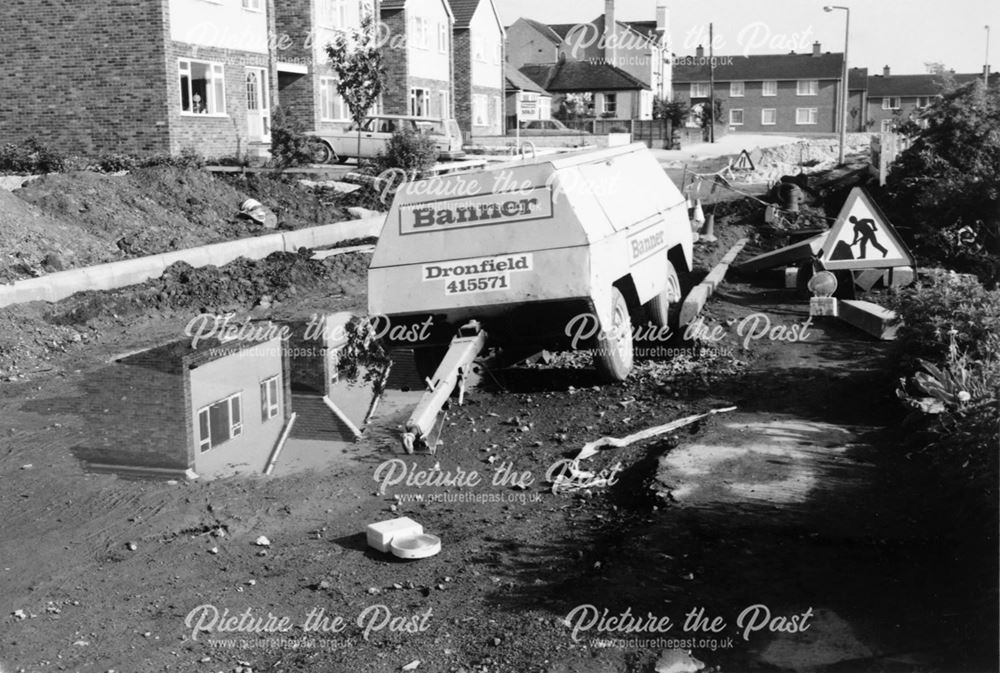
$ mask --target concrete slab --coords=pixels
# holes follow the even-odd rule
[[[839,317],[846,322],[881,340],[895,340],[898,326],[890,324],[896,319],[896,314],[890,310],[870,302],[859,300],[840,300],[839,305]]]
[[[740,271],[751,273],[762,271],[782,266],[787,266],[812,257],[819,253],[823,248],[826,238],[825,233],[810,239],[754,257],[737,266]]]
[[[707,302],[711,292],[709,285],[699,285],[692,289],[682,304],[678,322],[683,326],[688,324],[694,320]]]

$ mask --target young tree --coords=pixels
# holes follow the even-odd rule
[[[338,91],[348,107],[353,121],[358,131],[358,156],[361,156],[361,127],[384,90],[385,78],[381,48],[378,42],[374,17],[369,14],[363,18],[360,29],[344,30],[339,32],[333,42],[327,45],[326,49],[330,64],[338,77]]]

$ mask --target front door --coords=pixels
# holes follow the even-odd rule
[[[247,68],[246,73],[248,131],[251,142],[270,143],[270,119],[268,78],[266,70],[261,68]]]

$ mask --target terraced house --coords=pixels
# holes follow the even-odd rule
[[[274,0],[275,22],[277,37],[274,42],[278,87],[278,96],[282,109],[307,130],[332,131],[350,124],[350,112],[337,90],[337,74],[331,69],[325,46],[333,42],[338,32],[360,30],[365,16],[377,19],[378,11],[375,0]]]
[[[387,76],[387,83],[383,97],[383,113],[441,118],[454,116],[453,55],[452,34],[454,19],[448,0],[382,0],[380,7],[384,62]]]
[[[269,31],[273,27],[266,0],[57,0],[41,3],[30,0],[7,0],[0,4],[0,21],[5,37],[0,43],[0,142],[18,142],[34,135],[69,152],[85,154],[113,151],[139,153],[178,152],[191,147],[208,156],[234,155],[263,148],[268,144],[276,73],[269,52]]]

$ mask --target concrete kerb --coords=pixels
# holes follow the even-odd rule
[[[679,321],[681,327],[690,324],[701,312],[708,300],[724,279],[729,267],[749,241],[745,238],[739,240],[727,253],[698,286],[694,287],[685,299],[681,307]]]
[[[196,267],[224,265],[240,257],[256,260],[262,259],[275,252],[294,252],[303,247],[308,248],[330,246],[351,239],[378,236],[385,222],[384,215],[360,220],[349,221],[289,232],[236,240],[188,249],[59,272],[0,286],[0,307],[35,301],[57,302],[81,291],[115,289],[141,283],[161,276],[169,265],[182,261]]]

